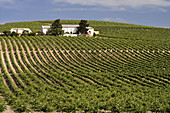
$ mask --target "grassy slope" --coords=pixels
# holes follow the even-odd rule
[[[101,21],[89,21],[90,26],[94,27],[95,29],[100,31],[100,36],[111,37],[127,38],[136,39],[136,38],[141,39],[157,39],[157,40],[161,39],[169,40],[170,38],[170,29],[163,28],[159,28],[146,26],[137,25],[120,23],[111,22]],[[10,30],[12,28],[29,28],[33,31],[40,31],[42,25],[49,25],[54,21],[31,21],[27,22],[23,22],[7,23],[3,25],[0,25],[0,32],[2,32],[6,30]],[[77,24],[81,21],[79,20],[61,20],[61,23],[64,24]]]

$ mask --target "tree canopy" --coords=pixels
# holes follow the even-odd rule
[[[62,30],[62,26],[60,22],[60,19],[57,19],[57,21],[56,19],[52,25],[50,30],[48,30],[48,34],[53,35],[57,36],[55,35],[61,35],[65,32]]]
[[[87,25],[87,20],[81,20],[80,24],[79,22],[78,32],[82,34],[86,34],[87,30],[86,27],[90,26],[89,25],[88,23]]]
[[[11,32],[10,34],[10,31],[3,31],[4,35],[6,36],[10,36]]]

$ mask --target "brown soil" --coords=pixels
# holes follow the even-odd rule
[[[11,46],[11,50],[14,60],[15,63],[20,70],[21,71],[23,71],[19,65],[17,61],[15,56],[15,52],[12,45],[11,41],[9,39],[9,42]]]
[[[22,60],[18,46],[14,40],[14,43],[16,47],[16,52],[18,55],[19,59],[23,65],[27,70],[30,70],[26,67],[28,66],[25,66],[24,62]]]
[[[13,72],[16,74],[16,70],[14,68],[12,64],[11,59],[9,55],[9,52],[7,48],[7,44],[5,40],[4,39],[6,51],[7,55],[6,53],[7,57],[8,61],[9,61],[10,67],[11,67]]]

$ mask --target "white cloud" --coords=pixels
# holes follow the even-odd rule
[[[59,11],[82,11],[95,10],[102,10],[98,8],[56,8],[51,10],[48,12]]]
[[[158,10],[165,13],[168,12],[167,10],[162,8],[158,8]]]
[[[111,7],[111,10],[114,11],[126,11],[126,8],[122,7]]]
[[[103,11],[107,9],[104,9],[100,7],[101,8],[96,7],[92,8],[91,7],[85,8],[78,8],[74,7],[76,8],[65,7],[61,8],[55,8],[51,10],[48,10],[48,12],[62,11]],[[127,9],[123,8],[115,7],[113,8],[112,8],[109,10],[116,11],[124,11]]]
[[[104,21],[117,22],[128,23],[128,21],[122,18],[103,18]]]
[[[55,2],[63,2],[71,4],[89,5],[98,5],[112,8],[115,7],[121,7],[119,8],[125,7],[129,7],[134,8],[146,6],[153,6],[166,7],[170,6],[170,1],[164,0],[52,0]]]

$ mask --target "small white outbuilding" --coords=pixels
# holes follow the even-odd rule
[[[62,30],[64,30],[64,36],[77,36],[78,34],[78,29],[76,29],[80,26],[78,25],[62,25]],[[42,26],[41,31],[42,33],[46,34],[49,29],[51,29],[51,26]],[[88,29],[87,33],[89,36],[93,36],[94,32],[94,28],[92,27],[85,27]]]
[[[13,28],[9,31],[12,32],[10,33],[15,32],[19,34],[22,34],[24,32],[22,31],[27,31],[29,33],[33,32],[28,28]]]
[[[51,29],[51,26],[42,26],[41,28],[41,32],[45,34],[46,34],[49,29]]]

